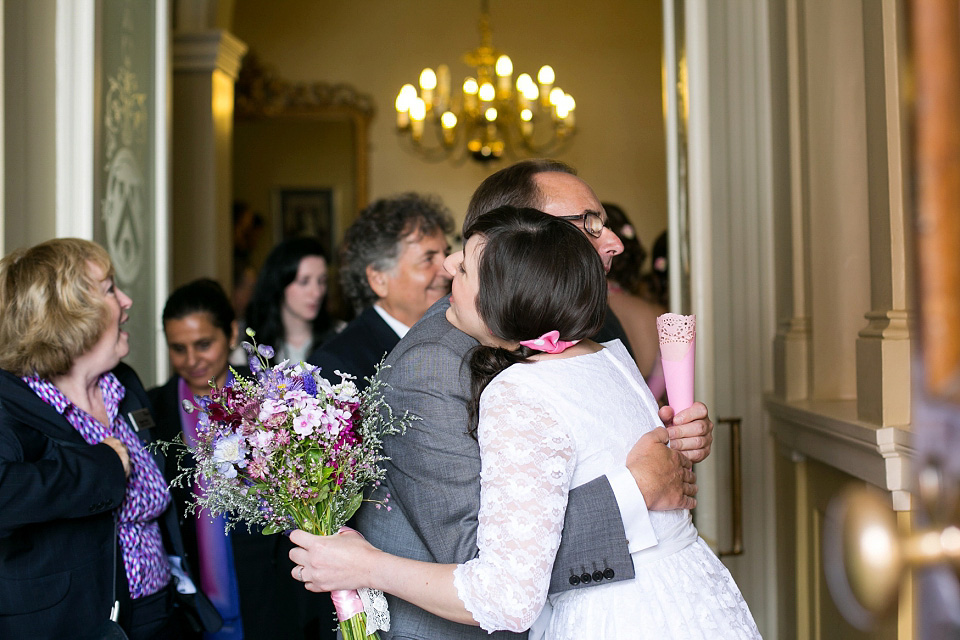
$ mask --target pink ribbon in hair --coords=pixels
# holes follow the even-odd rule
[[[580,340],[568,341],[559,340],[559,332],[556,330],[552,330],[535,339],[531,340],[520,341],[520,345],[525,346],[534,350],[541,351],[551,354],[560,353],[578,343]]]

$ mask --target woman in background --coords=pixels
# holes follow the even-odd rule
[[[332,321],[326,310],[325,302],[327,291],[328,263],[322,245],[316,238],[303,237],[284,240],[271,251],[259,273],[252,297],[246,311],[245,324],[256,332],[256,343],[273,346],[276,354],[274,362],[289,359],[293,361],[303,361],[328,337],[342,326]],[[240,362],[245,362],[245,357],[241,357]]]
[[[119,624],[131,639],[187,637],[174,612],[183,602],[175,587],[185,577],[170,557],[185,555],[162,469],[162,459],[149,454],[142,441],[152,434],[148,398],[134,370],[119,361],[129,353],[129,336],[123,328],[133,301],[115,285],[112,262],[103,248],[84,239],[55,239],[12,253],[0,262],[0,441],[0,638],[61,638],[86,636],[108,621],[115,600],[119,601]],[[220,620],[201,593],[189,603],[203,609],[207,629],[217,629]]]
[[[225,517],[211,518],[209,514],[185,514],[185,507],[192,503],[191,488],[173,487],[172,491],[188,552],[192,555],[202,588],[214,603],[224,620],[224,627],[217,634],[207,634],[208,638],[231,640],[281,637],[334,638],[323,634],[332,626],[332,609],[329,598],[304,593],[288,575],[294,564],[287,557],[291,544],[280,534],[266,536],[240,525],[224,535]],[[228,355],[237,346],[238,328],[232,305],[222,287],[211,279],[198,279],[179,288],[168,297],[162,316],[170,361],[175,373],[165,385],[153,389],[148,393],[157,413],[159,438],[170,443],[181,435],[187,444],[195,443],[198,413],[186,413],[182,401],[211,394],[211,380],[219,388],[233,384],[233,375],[228,366]],[[176,469],[167,474],[168,481],[177,476]],[[239,375],[250,374],[247,369],[237,367]]]
[[[642,277],[641,292],[641,297],[665,308],[669,308],[668,255],[668,235],[666,229],[655,239],[651,252],[651,269]]]
[[[608,217],[608,227],[620,238],[625,250],[613,258],[610,271],[607,275],[608,304],[622,325],[632,348],[635,361],[654,397],[661,399],[666,391],[660,356],[659,341],[656,318],[667,311],[666,307],[641,297],[642,281],[642,270],[646,256],[646,252],[639,239],[633,226],[621,208],[612,203],[602,203]]]

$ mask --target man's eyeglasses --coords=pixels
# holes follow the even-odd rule
[[[599,238],[601,235],[605,226],[603,219],[596,213],[588,212],[583,214],[564,216],[557,216],[560,220],[574,221],[578,221],[582,220],[582,228],[586,233],[595,238]]]

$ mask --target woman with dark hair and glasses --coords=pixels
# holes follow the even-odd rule
[[[246,327],[255,330],[257,343],[272,346],[275,350],[275,363],[287,358],[293,361],[303,361],[333,333],[342,328],[343,324],[332,321],[326,310],[328,263],[323,247],[318,239],[309,236],[284,240],[271,250],[260,272],[245,314]]]
[[[626,453],[642,434],[662,427],[657,404],[629,354],[618,340],[599,344],[590,340],[602,324],[606,305],[606,284],[602,261],[583,232],[537,210],[502,207],[476,217],[464,233],[465,249],[448,257],[445,266],[454,278],[447,320],[481,343],[468,356],[472,377],[471,413],[482,462],[477,558],[460,565],[422,562],[385,554],[351,532],[322,538],[296,530],[290,538],[301,547],[290,554],[298,566],[294,573],[312,591],[370,586],[404,599],[429,612],[462,624],[478,625],[485,630],[531,631],[530,637],[555,640],[604,639],[755,639],[760,637],[749,610],[729,572],[698,535],[688,510],[651,511],[633,516],[649,518],[657,538],[630,548],[636,575],[633,580],[613,580],[614,574],[586,567],[570,576],[571,584],[605,582],[589,589],[576,588],[548,596],[552,567],[560,541],[569,490],[625,464]]]

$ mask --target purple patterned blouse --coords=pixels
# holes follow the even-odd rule
[[[171,497],[162,474],[151,455],[117,410],[127,391],[112,372],[100,376],[98,383],[103,397],[110,426],[105,426],[86,412],[77,407],[50,381],[32,376],[22,378],[39,397],[64,417],[90,445],[100,443],[105,437],[115,436],[127,447],[131,462],[132,470],[118,516],[118,536],[131,597],[135,599],[156,593],[169,583],[171,576],[170,567],[157,519],[171,503]]]

